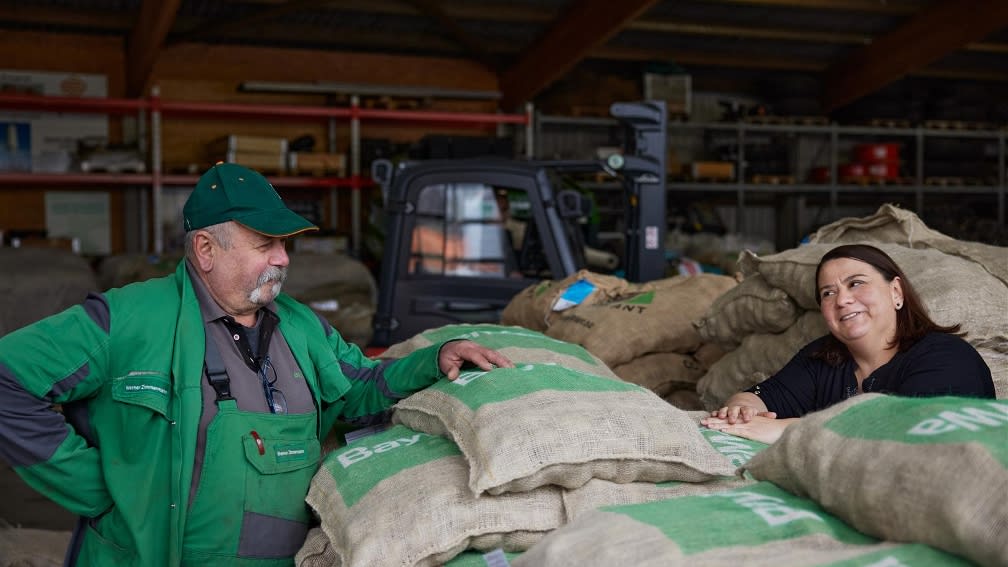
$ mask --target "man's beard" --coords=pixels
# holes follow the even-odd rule
[[[263,306],[274,300],[279,294],[283,284],[287,276],[287,267],[282,267],[271,266],[265,270],[259,277],[253,290],[249,295],[250,302],[256,305]],[[272,284],[268,296],[262,292],[263,287]]]

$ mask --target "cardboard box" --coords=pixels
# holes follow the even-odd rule
[[[288,157],[288,171],[295,175],[305,175],[324,176],[328,175],[345,176],[346,172],[347,156],[342,153],[323,153],[289,152]]]
[[[229,152],[278,154],[286,154],[288,146],[287,138],[273,137],[238,135],[229,135],[214,140],[207,144],[207,149],[212,159],[220,159]]]
[[[733,162],[698,161],[688,164],[686,174],[691,178],[697,180],[733,180],[735,177],[734,166]]]
[[[688,116],[691,110],[691,76],[684,74],[668,74],[644,73],[644,98],[648,100],[662,100],[666,102],[667,112],[669,116],[683,115]]]
[[[286,172],[286,158],[285,154],[279,153],[265,153],[235,150],[225,152],[224,159],[226,162],[239,164],[264,174],[277,174]]]

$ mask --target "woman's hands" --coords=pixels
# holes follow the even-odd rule
[[[786,428],[795,419],[787,419],[777,420],[775,412],[769,411],[763,401],[757,395],[747,392],[740,392],[729,398],[724,407],[711,412],[710,416],[702,419],[701,424],[711,429],[770,444],[777,440]]]
[[[496,367],[501,368],[514,368],[513,362],[498,352],[468,340],[457,340],[445,343],[439,351],[438,360],[439,370],[450,380],[454,380],[458,377],[463,365],[468,362],[483,370],[488,371]]]

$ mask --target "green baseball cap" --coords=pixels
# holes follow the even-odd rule
[[[201,176],[183,208],[185,232],[228,221],[234,221],[258,233],[272,237],[287,237],[319,228],[301,216],[287,208],[273,186],[259,173],[238,164],[221,162],[216,164]]]

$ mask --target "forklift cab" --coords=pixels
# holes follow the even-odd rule
[[[389,162],[375,162],[371,176],[382,185],[387,227],[373,343],[377,346],[388,346],[428,329],[452,323],[499,322],[501,311],[517,293],[541,279],[563,278],[584,266],[583,245],[577,223],[584,205],[581,195],[572,190],[556,195],[546,169],[527,163],[484,160],[450,160],[392,166]]]

